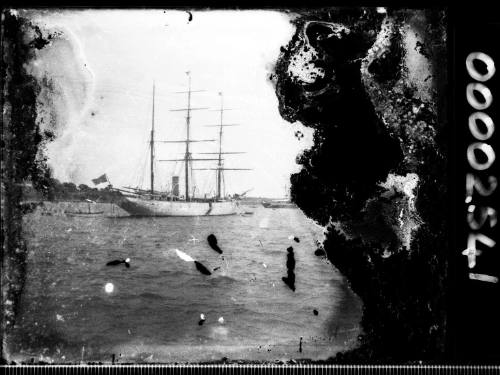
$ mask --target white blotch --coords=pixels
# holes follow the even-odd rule
[[[486,282],[494,283],[498,283],[499,279],[497,277],[483,274],[469,273],[469,278],[472,280],[478,280]]]
[[[266,268],[267,268],[267,265],[264,263],[262,263],[263,267]]]
[[[288,236],[289,241],[290,240],[293,240],[295,238],[293,237],[295,236],[292,235]]]
[[[404,211],[403,207],[400,212],[398,220],[400,224],[400,227],[403,227],[404,223],[404,221],[402,220],[404,212]]]
[[[114,285],[111,283],[107,283],[104,288],[106,293],[112,293],[114,290]]]
[[[72,231],[72,228],[69,228],[65,231],[70,232]]]
[[[125,262],[128,263],[130,263],[130,258],[126,258]]]
[[[63,316],[59,314],[56,314],[56,317],[57,321],[61,321],[63,322],[65,321]]]
[[[218,320],[219,323],[222,324],[224,323],[224,318],[222,317],[221,316]]]
[[[376,11],[378,12],[376,13],[382,14],[386,14],[387,12],[386,8],[384,7],[377,7]]]
[[[131,332],[129,328],[128,330],[128,334],[131,335]]]
[[[269,219],[268,217],[264,217],[259,223],[259,228],[267,228],[269,225]]]
[[[408,249],[410,248],[412,238],[411,235],[414,230],[419,227],[420,220],[416,211],[415,204],[416,196],[415,191],[419,181],[418,175],[414,173],[409,173],[404,176],[390,173],[385,182],[378,185],[388,190],[383,195],[389,197],[393,196],[396,192],[404,195],[407,200],[407,210],[403,206],[396,219],[397,219],[399,226],[401,240],[404,246]],[[406,216],[404,215],[406,211]]]
[[[295,59],[291,60],[287,70],[287,73],[292,76],[299,81],[304,84],[309,84],[314,83],[317,79],[321,79],[325,76],[325,72],[323,68],[314,64],[309,64],[313,59],[318,57],[317,51],[309,47],[308,51],[301,50],[302,55],[294,55]]]
[[[184,252],[181,251],[177,249],[174,249],[177,255],[178,256],[183,260],[189,262],[194,262],[195,260],[190,256]]]
[[[387,178],[387,180],[379,185],[389,190],[392,189],[404,193],[408,197],[409,201],[409,209],[414,211],[414,205],[415,197],[414,190],[417,186],[419,179],[418,175],[414,173],[409,173],[405,176],[397,175],[390,173]]]
[[[202,312],[202,314],[200,314],[200,318],[201,320],[205,320],[205,316]]]
[[[408,80],[415,89],[415,96],[424,101],[431,101],[434,82],[434,79],[426,79],[432,75],[431,64],[425,55],[419,52],[416,47],[418,42],[424,41],[415,28],[408,27],[403,34],[403,41],[405,48],[405,55],[404,59]],[[414,113],[418,112],[418,108]]]
[[[223,337],[227,336],[228,332],[228,330],[226,327],[220,326],[215,326],[217,327],[213,327],[210,332],[210,336],[213,338],[217,338],[223,336]]]
[[[74,178],[86,179],[75,160],[86,151],[90,140],[95,134],[94,130],[88,127],[87,118],[94,103],[95,83],[95,76],[84,53],[84,48],[78,36],[71,30],[61,25],[47,23],[43,27],[49,29],[53,28],[63,33],[64,38],[54,38],[50,46],[37,53],[37,65],[32,64],[28,67],[32,75],[41,80],[50,77],[52,89],[43,85],[37,99],[40,103],[37,120],[43,128],[55,123],[59,124],[56,130],[57,138],[47,146],[47,153],[49,164],[53,169],[54,177],[64,181],[74,181]]]

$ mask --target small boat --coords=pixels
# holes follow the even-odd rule
[[[275,199],[265,200],[261,202],[264,207],[267,208],[297,208],[296,204],[292,202],[290,198],[288,197],[290,196],[289,189],[286,185],[285,188],[285,192],[286,197],[283,199]]]
[[[296,208],[297,206],[292,202],[288,200],[270,200],[266,201],[262,201],[262,205],[266,208]]]

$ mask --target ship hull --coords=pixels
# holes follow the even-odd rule
[[[239,204],[235,201],[209,202],[195,202],[173,201],[149,200],[132,197],[124,197],[118,204],[123,209],[128,212],[131,216],[220,216],[237,214],[239,211]]]

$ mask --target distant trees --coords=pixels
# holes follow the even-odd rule
[[[75,184],[71,182],[65,182],[61,184],[63,185],[62,186],[64,191],[70,193],[74,192],[78,190]]]
[[[69,182],[61,182],[55,178],[50,178],[47,188],[46,199],[50,201],[83,201],[87,199],[94,201],[105,202],[113,202],[119,195],[119,193],[113,191],[107,186],[101,189],[93,188],[85,184],[79,184],[78,187],[75,183]],[[26,185],[23,191],[24,200],[40,200],[44,199],[41,193],[34,189],[33,187]]]

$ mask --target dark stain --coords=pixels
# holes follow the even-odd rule
[[[332,225],[328,227],[323,249],[317,249],[314,255],[325,256],[346,277],[352,289],[363,301],[362,333],[358,348],[337,355],[333,360],[338,363],[357,363],[361,361],[390,361],[414,358],[438,359],[443,357],[445,303],[443,294],[436,291],[443,290],[446,282],[446,252],[435,252],[446,246],[447,236],[446,224],[447,184],[446,161],[442,155],[447,155],[446,120],[446,75],[445,12],[436,9],[423,11],[419,52],[429,55],[435,87],[435,109],[420,100],[411,84],[403,83],[403,92],[390,89],[402,78],[404,47],[399,27],[407,27],[414,10],[388,10],[396,27],[388,50],[368,65],[368,72],[379,86],[366,87],[361,76],[361,61],[375,41],[385,15],[377,14],[375,9],[335,8],[331,10],[306,10],[293,21],[298,29],[287,46],[283,47],[271,78],[275,86],[281,116],[291,123],[298,121],[314,130],[314,145],[297,157],[297,161],[302,167],[301,171],[291,176],[291,198],[307,216],[326,226],[331,221],[344,224],[363,223],[368,227],[372,218],[378,220],[374,227],[383,229],[369,241],[362,235],[348,239]],[[414,233],[411,248],[405,250],[395,239],[394,229],[377,219],[376,210],[384,205],[376,203],[384,190],[377,186],[391,173],[404,174],[416,173],[420,178],[415,209],[423,223]],[[295,57],[303,56],[295,62],[304,60],[304,52],[313,49],[317,56],[306,63],[309,68],[324,69],[324,77],[317,76],[313,82],[304,82],[289,72],[288,67]],[[436,130],[436,143],[428,142],[428,127]],[[348,31],[332,32],[335,24],[343,24]],[[385,250],[392,254],[389,258],[381,257]],[[368,200],[375,201],[365,212]],[[409,145],[415,145],[411,154],[407,151]]]
[[[294,275],[295,261],[294,252],[292,247],[288,247],[287,250],[288,254],[287,255],[287,260],[286,264],[287,268],[287,275],[286,277],[282,277],[283,282],[293,291],[295,291],[295,273]]]
[[[194,261],[196,267],[199,272],[205,275],[211,275],[211,273],[204,265],[197,261]]]
[[[114,266],[122,264],[126,264],[125,265],[128,269],[130,266],[130,262],[125,259],[121,260],[116,260],[110,261],[106,263],[106,266]]]
[[[44,48],[51,43],[49,38],[44,36],[38,26],[34,25],[28,20],[12,14],[9,9],[2,9],[2,74],[4,111],[8,105],[9,110],[4,112],[2,124],[2,142],[0,142],[2,158],[2,194],[1,239],[3,247],[2,258],[2,272],[5,283],[2,283],[2,290],[6,299],[12,301],[12,305],[3,304],[4,323],[2,327],[3,333],[7,336],[14,324],[18,310],[20,296],[24,286],[27,256],[26,244],[23,238],[22,215],[23,186],[29,180],[37,191],[46,193],[49,184],[50,172],[44,150],[47,143],[55,139],[55,134],[50,130],[42,132],[37,121],[37,97],[41,89],[41,83],[29,73],[29,65],[35,58],[36,51]]]
[[[214,234],[210,234],[207,238],[208,243],[211,248],[220,254],[224,253],[223,252],[218,245],[218,242],[216,237]]]
[[[305,44],[301,42],[297,33],[281,55],[275,67],[276,91],[279,101],[279,110],[283,118],[291,122],[299,121],[304,125],[315,129],[313,147],[297,157],[297,162],[302,165],[302,171],[291,176],[291,199],[299,205],[306,215],[316,218],[322,225],[326,225],[331,215],[342,216],[347,212],[360,212],[364,201],[376,191],[376,183],[387,175],[388,171],[397,165],[402,156],[398,142],[389,135],[382,122],[377,115],[361,81],[360,60],[374,41],[376,34],[369,33],[370,28],[379,27],[374,17],[372,21],[365,17],[350,27],[350,37],[344,41],[342,35],[325,37],[331,33],[331,29],[315,22],[304,27],[310,41],[317,50],[320,57],[312,63],[316,67],[321,67],[332,74],[305,86],[287,73],[290,59],[301,51]]]

